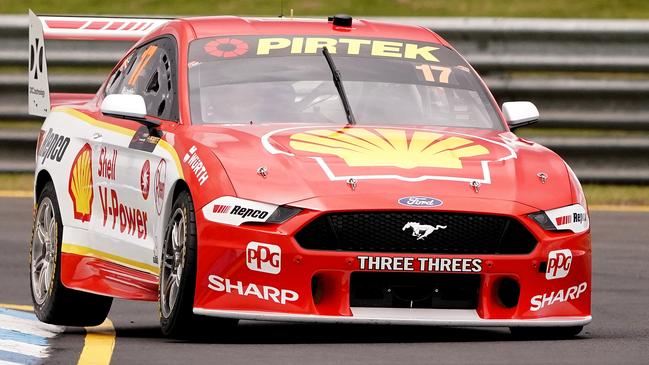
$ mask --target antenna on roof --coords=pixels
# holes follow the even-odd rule
[[[280,0],[280,13],[279,17],[282,18],[284,17],[283,12],[283,0]]]

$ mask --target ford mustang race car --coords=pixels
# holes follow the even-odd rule
[[[233,325],[239,319],[347,323],[510,327],[512,332],[572,336],[591,320],[591,239],[587,207],[580,183],[565,162],[549,149],[516,136],[511,130],[538,121],[538,111],[530,102],[508,102],[499,107],[474,69],[440,36],[425,28],[353,19],[343,15],[320,20],[217,17],[166,19],[39,17],[30,12],[29,106],[31,114],[46,117],[37,143],[33,239],[30,250],[31,293],[37,318],[51,324],[89,326],[104,321],[114,298],[159,302],[162,331],[169,336],[185,336],[204,324]],[[49,92],[45,44],[46,40],[135,41],[94,95]]]

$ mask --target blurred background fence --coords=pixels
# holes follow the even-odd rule
[[[582,181],[598,183],[635,184],[649,184],[649,21],[497,18],[418,18],[374,18],[381,20],[425,26],[439,33],[453,44],[483,76],[499,103],[512,100],[530,100],[537,105],[541,113],[541,121],[534,129],[524,130],[520,133],[554,150],[568,161]],[[33,129],[3,128],[3,122],[7,125],[34,118],[27,115],[27,16],[0,16],[0,144],[0,172],[33,171],[33,156],[36,134]],[[48,41],[47,53],[51,90],[65,92],[94,92],[115,63],[131,44],[122,42]]]

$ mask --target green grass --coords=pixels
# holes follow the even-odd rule
[[[452,1],[420,0],[284,0],[284,13],[288,15],[289,9],[293,8],[296,16],[325,15],[343,12],[358,16],[490,16],[515,17],[604,18],[649,18],[649,2],[645,0],[575,0],[571,1],[557,0],[534,1],[516,0],[458,0]],[[156,14],[213,15],[233,14],[238,15],[258,15],[277,16],[280,12],[280,0],[235,0],[219,1],[187,0],[179,2],[171,2],[167,0],[142,0],[138,1],[126,0],[101,1],[93,0],[29,0],[25,1],[11,0],[0,1],[0,13],[27,13],[27,9],[31,8],[38,13],[63,14],[129,14],[152,15]]]
[[[518,129],[514,132],[520,137],[533,139],[535,137],[618,137],[649,137],[649,131],[639,131],[599,129],[558,128],[541,128],[542,122],[538,124]]]
[[[627,186],[603,185],[585,184],[584,189],[589,205],[623,205],[627,206],[642,205],[649,206],[649,186],[631,185]]]
[[[34,121],[30,120],[20,121],[8,121],[0,120],[0,129],[17,129],[21,130],[30,129],[34,129],[36,130],[40,128],[43,123],[42,121]]]
[[[649,206],[649,186],[629,185],[630,186],[603,185],[585,184],[584,188],[587,199],[590,205],[615,205],[636,206],[640,205]],[[16,174],[0,173],[0,190],[31,190],[33,185],[33,174]]]
[[[18,174],[4,173],[0,173],[0,190],[32,190],[33,188],[34,178],[33,174],[23,174],[25,173]]]
[[[52,65],[48,65],[48,74],[82,74],[84,75],[89,74],[100,75],[103,77],[107,77],[112,69],[113,66],[108,66],[104,67],[100,66],[72,66]],[[27,73],[27,64],[23,65],[0,65],[0,73]],[[118,63],[116,59],[114,63]]]
[[[539,79],[541,78],[548,79],[548,82],[559,82],[563,79],[581,79],[590,80],[594,79],[605,80],[626,80],[641,81],[649,79],[649,73],[641,72],[629,72],[625,71],[613,72],[589,71],[507,71],[502,74],[501,78],[517,79],[528,78]],[[481,75],[485,77],[489,76],[488,72]]]

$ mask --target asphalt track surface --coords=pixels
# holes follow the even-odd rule
[[[117,335],[111,363],[116,364],[366,364],[643,364],[649,363],[649,213],[611,212],[593,212],[592,217],[594,255],[593,264],[593,321],[577,339],[557,341],[530,341],[513,338],[506,329],[366,326],[354,325],[314,325],[243,321],[237,329],[223,336],[196,342],[184,342],[165,339],[159,332],[156,303],[115,301],[109,317],[113,321]],[[0,198],[0,303],[31,304],[29,291],[27,258],[29,237],[31,233],[31,199]],[[53,353],[46,363],[76,364],[83,346],[85,333],[83,329],[70,328],[51,342]],[[215,335],[220,333],[219,328],[212,328]]]

